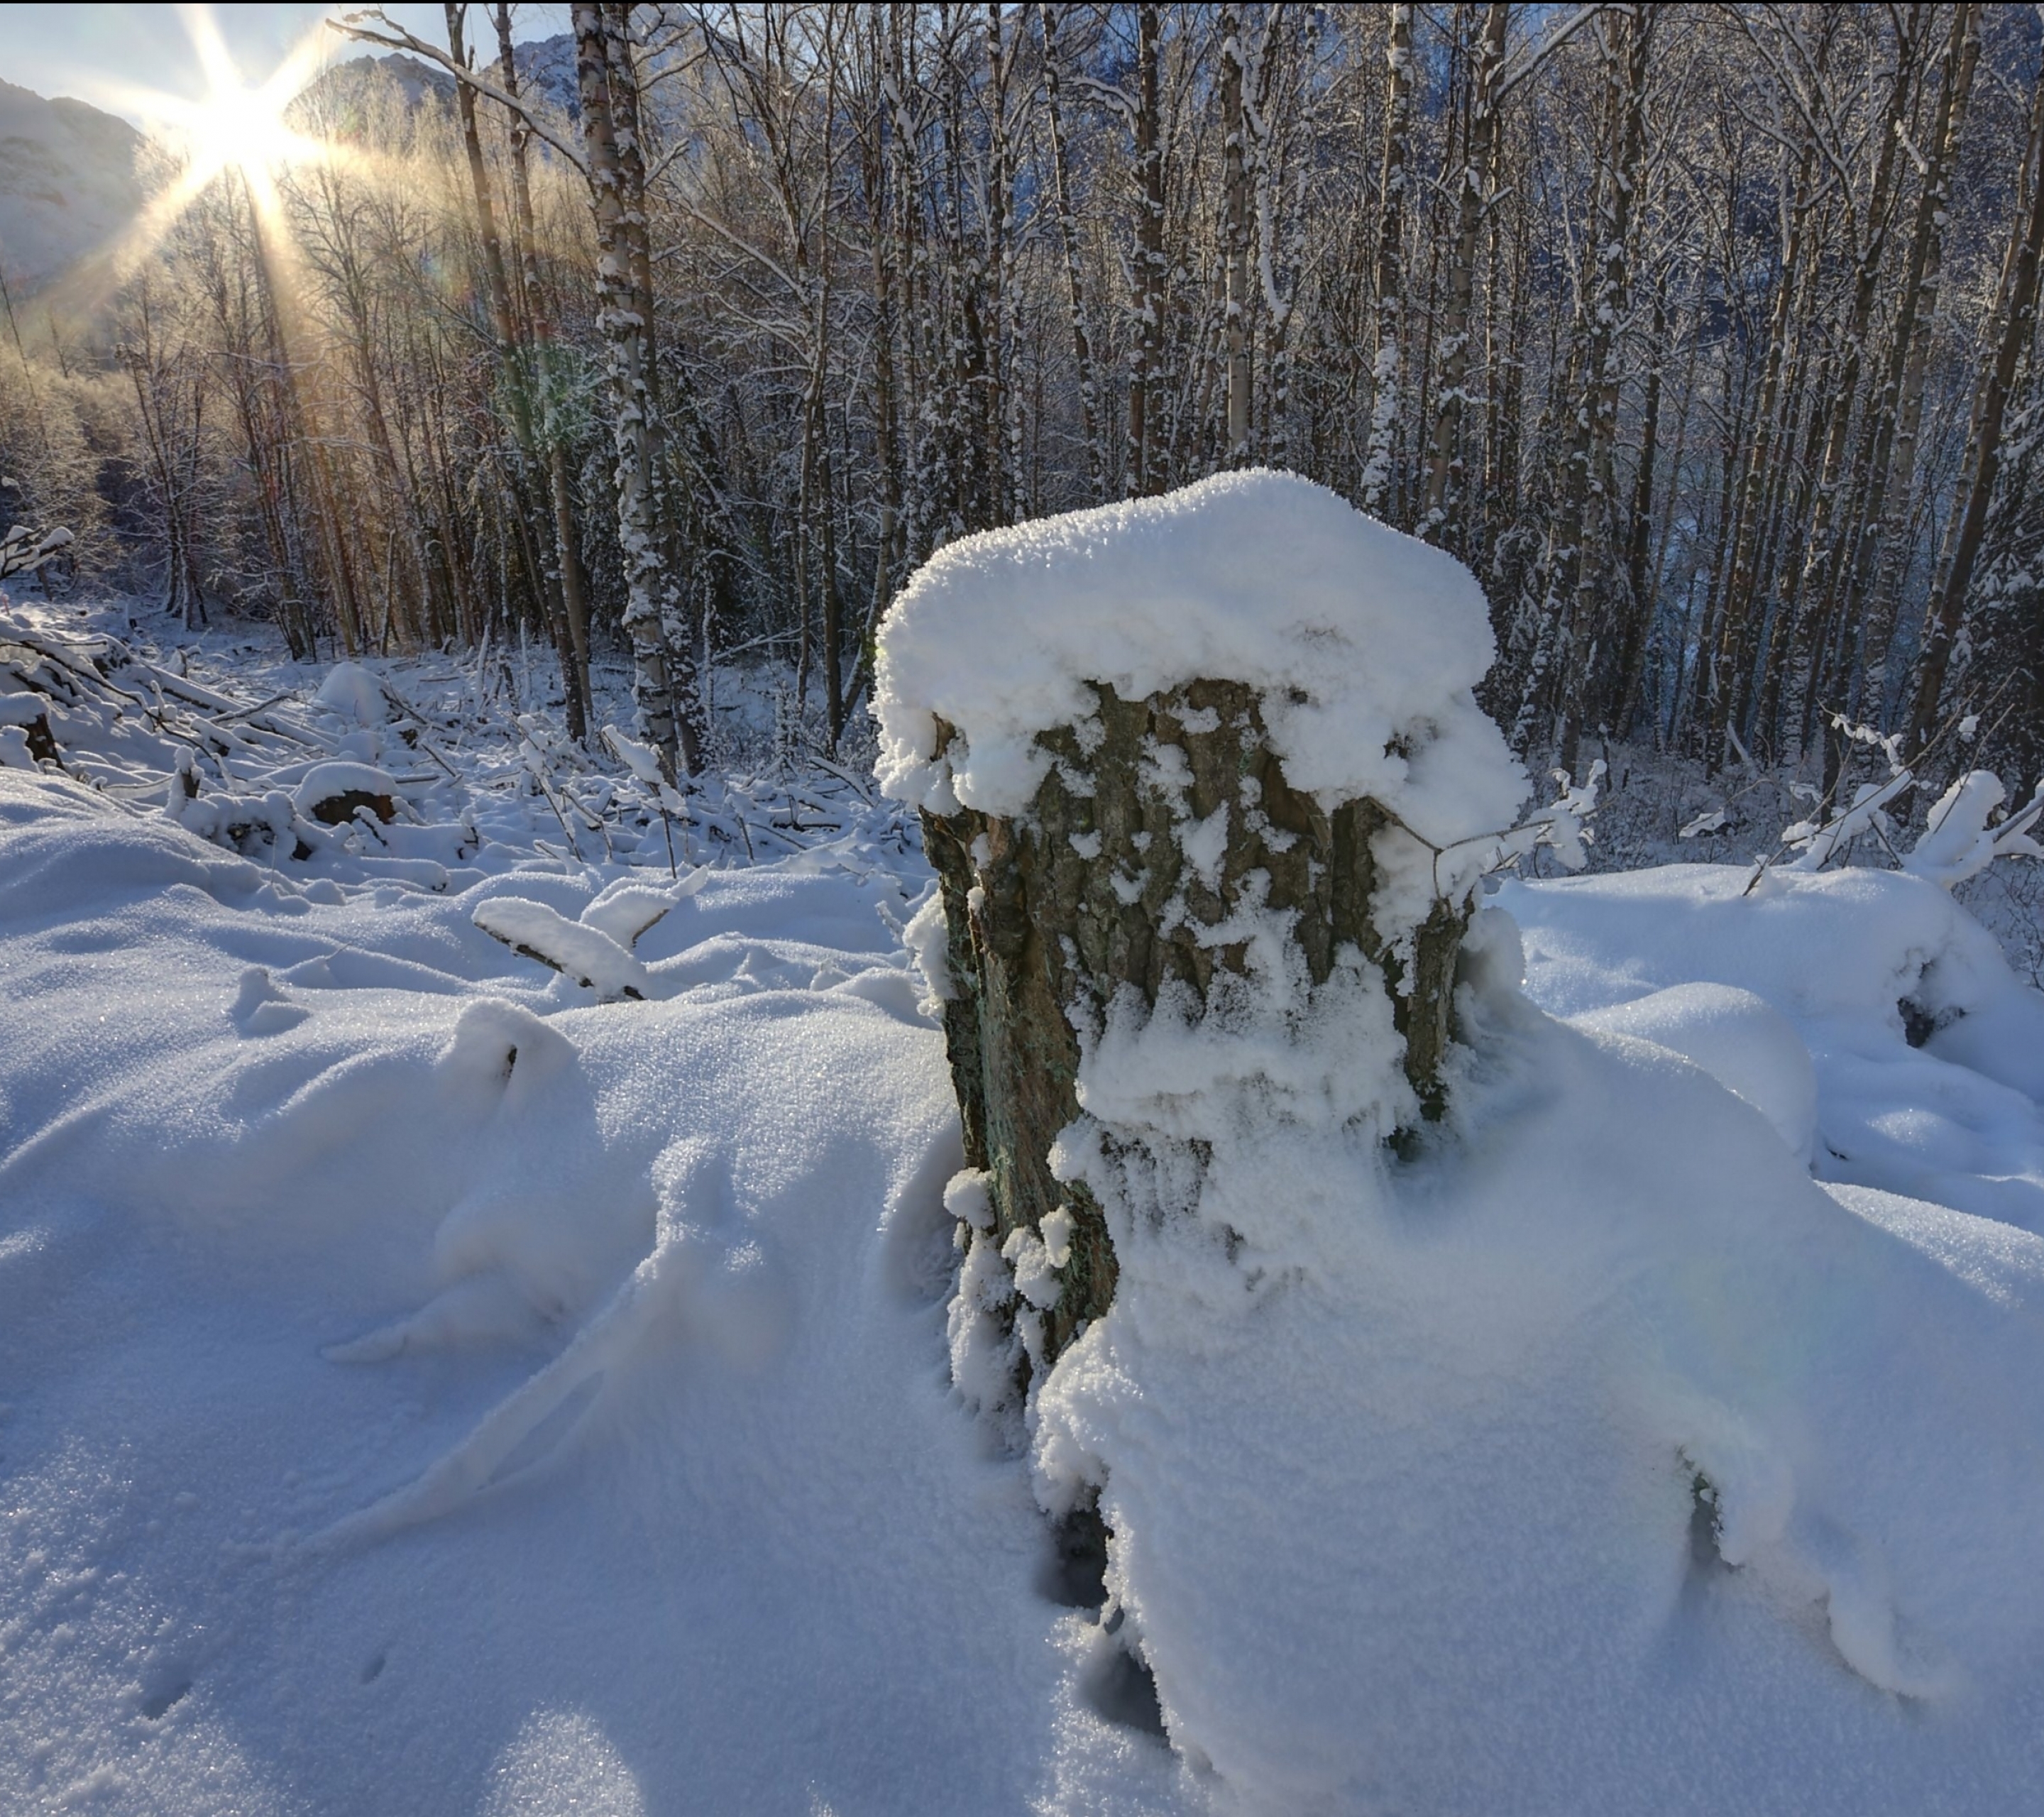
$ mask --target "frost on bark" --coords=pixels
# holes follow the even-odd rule
[[[1138,186],[1138,248],[1133,269],[1133,331],[1130,336],[1127,441],[1123,490],[1127,496],[1150,495],[1161,490],[1160,427],[1155,417],[1162,361],[1166,260],[1164,251],[1165,198],[1162,113],[1159,97],[1161,8],[1147,4],[1137,7],[1138,94],[1132,119]]]
[[[647,322],[638,307],[632,280],[632,244],[625,206],[625,183],[612,112],[609,79],[611,22],[599,6],[578,4],[573,10],[582,115],[597,240],[597,317],[609,358],[613,405],[619,543],[624,560],[627,596],[621,622],[633,653],[633,690],[641,731],[670,770],[690,770],[696,754],[683,747],[669,670],[670,656],[659,611],[666,574],[655,518],[651,382]]]
[[[1245,156],[1247,131],[1244,106],[1244,58],[1241,9],[1230,6],[1221,11],[1221,84],[1224,133],[1224,230],[1227,362],[1227,458],[1231,464],[1245,463],[1249,455],[1251,382],[1248,322],[1249,179]]]
[[[1905,751],[1920,754],[1932,736],[1948,672],[1954,665],[1972,575],[1981,550],[2000,459],[2003,426],[2024,348],[2030,344],[2036,313],[2040,263],[2044,263],[2044,71],[2040,71],[2033,90],[2028,143],[2021,172],[2019,206],[2005,254],[1992,321],[1996,330],[1977,380],[1957,509],[1949,524],[1942,569],[1926,617],[1923,641],[1912,678]]]
[[[1374,370],[1372,420],[1361,486],[1361,501],[1365,509],[1389,522],[1397,515],[1400,488],[1397,464],[1402,433],[1404,367],[1404,236],[1412,80],[1412,7],[1397,4],[1389,9],[1389,79],[1374,280],[1376,350]]]
[[[1097,715],[1039,737],[1055,762],[1023,815],[922,812],[925,847],[941,879],[952,993],[943,1012],[947,1052],[965,1131],[968,1166],[987,1173],[993,1244],[1012,1258],[1016,1238],[1043,1239],[1059,1266],[1054,1300],[1016,1270],[1028,1364],[1040,1371],[1112,1301],[1117,1268],[1105,1218],[1085,1187],[1053,1176],[1051,1147],[1078,1116],[1079,1028],[1099,1028],[1116,994],[1131,989],[1152,1009],[1167,986],[1182,985],[1204,1007],[1221,973],[1247,975],[1251,935],[1272,909],[1295,916],[1290,934],[1314,985],[1324,984],[1348,945],[1381,968],[1405,1051],[1404,1066],[1427,1117],[1440,1114],[1456,954],[1471,909],[1469,897],[1440,901],[1415,934],[1400,940],[1377,925],[1379,872],[1372,842],[1393,817],[1369,798],[1326,808],[1287,785],[1266,732],[1258,690],[1239,682],[1202,679],[1138,700],[1096,683]]]

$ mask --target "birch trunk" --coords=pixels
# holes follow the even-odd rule
[[[530,127],[521,106],[508,109],[512,175],[520,253],[520,286],[531,343],[529,382],[538,391],[549,501],[552,517],[552,564],[568,626],[581,698],[581,731],[578,732],[571,709],[571,735],[584,737],[594,707],[589,674],[590,648],[587,602],[582,577],[573,489],[567,468],[565,431],[555,420],[555,325],[541,277],[528,160]],[[501,0],[494,10],[503,88],[515,103],[519,94],[509,6]]]
[[[1866,470],[1870,488],[1852,599],[1865,604],[1854,620],[1853,674],[1887,656],[1909,543],[1904,531],[1913,494],[1931,349],[1941,292],[1945,226],[1950,212],[1952,182],[1981,48],[1979,6],[1955,6],[1932,140],[1931,167],[1924,175],[1911,255],[1900,298],[1887,385],[1892,404],[1881,419],[1890,438],[1875,447]],[[1814,674],[1804,714],[1805,743],[1815,713],[1818,678]]]
[[[1375,334],[1370,433],[1361,481],[1361,501],[1365,510],[1388,521],[1394,515],[1401,492],[1396,467],[1403,431],[1404,237],[1412,86],[1412,7],[1396,3],[1389,8],[1388,89],[1374,277]]]
[[[624,219],[624,182],[613,125],[609,83],[611,25],[602,6],[578,0],[573,8],[580,106],[597,242],[597,328],[604,340],[609,367],[619,542],[624,559],[626,590],[622,625],[634,656],[633,690],[640,733],[661,753],[664,766],[677,772],[687,764],[678,737],[661,611],[660,587],[665,576],[654,504],[647,326],[636,309]]]
[[[1101,433],[1101,402],[1093,358],[1093,340],[1087,314],[1079,229],[1074,206],[1062,99],[1063,70],[1057,36],[1062,7],[1046,3],[1037,9],[1043,44],[1047,122],[1055,204],[1057,212],[1086,458],[1089,501],[1105,497],[1105,461]]]
[[[1429,543],[1446,544],[1460,500],[1462,469],[1459,444],[1469,368],[1474,272],[1489,199],[1496,139],[1496,86],[1503,69],[1510,8],[1500,0],[1491,0],[1477,50],[1465,153],[1456,181],[1457,225],[1450,259],[1439,345],[1440,371],[1418,531]]]
[[[478,133],[474,92],[469,82],[456,80],[455,95],[485,269],[499,373],[510,407],[519,467],[512,480],[521,532],[528,517],[524,494],[540,468],[525,364],[513,305],[511,290]],[[544,603],[561,671],[569,734],[578,743],[586,740],[585,687],[558,573],[549,574],[543,561],[534,574],[536,596]],[[444,8],[451,56],[463,67],[470,66],[464,37],[465,6],[450,0]]]
[[[1158,67],[1162,8],[1146,2],[1137,8],[1138,89],[1134,121],[1138,193],[1138,246],[1134,271],[1135,329],[1131,345],[1124,493],[1129,496],[1151,494],[1160,490],[1154,395],[1162,363],[1165,271],[1164,243],[1165,206]]]
[[[1243,92],[1243,20],[1239,6],[1227,6],[1220,11],[1220,92],[1224,141],[1223,202],[1227,366],[1226,465],[1244,465],[1250,459],[1250,361],[1247,321],[1249,217]]]

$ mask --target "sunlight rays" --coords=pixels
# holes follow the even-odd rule
[[[196,98],[147,86],[100,79],[86,84],[108,104],[140,116],[161,141],[184,158],[183,167],[151,198],[126,233],[98,265],[84,286],[94,294],[71,299],[90,308],[136,271],[198,199],[221,177],[238,176],[244,185],[269,256],[273,259],[286,238],[277,178],[290,167],[325,163],[359,164],[358,155],[330,140],[306,136],[287,123],[286,113],[327,61],[329,33],[323,19],[304,34],[263,81],[249,83],[228,48],[211,6],[190,3],[177,8],[202,73],[206,91]]]

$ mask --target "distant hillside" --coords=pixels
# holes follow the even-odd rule
[[[359,135],[378,102],[394,94],[405,110],[414,109],[429,100],[436,106],[451,102],[455,81],[446,73],[403,52],[355,57],[325,67],[301,93],[288,114],[300,130],[315,135],[327,132],[348,140]]]
[[[139,213],[147,194],[136,168],[144,137],[126,121],[75,98],[50,99],[0,79],[0,274],[16,302],[36,291],[90,255],[115,244]],[[348,136],[362,130],[373,104],[395,92],[405,109],[451,100],[454,82],[446,72],[406,54],[357,57],[327,67],[306,87],[297,106],[302,127]],[[573,36],[564,33],[516,46],[520,84],[572,120],[579,115]]]
[[[328,67],[305,88],[298,104],[329,129],[347,135],[374,98],[394,83],[405,107],[417,107],[429,97],[436,104],[452,99],[454,79],[445,71],[402,52],[364,56]],[[579,117],[574,40],[566,33],[515,45],[520,88],[528,95],[536,94],[571,119]],[[499,60],[492,58],[485,67],[493,78],[499,71]]]
[[[519,43],[513,48],[521,89],[530,94],[536,90],[569,120],[579,119],[579,95],[574,41],[571,33],[561,33],[548,38]]]
[[[77,260],[117,240],[134,219],[144,198],[135,164],[143,138],[129,123],[75,98],[50,99],[0,80],[0,270],[17,299],[42,286]]]

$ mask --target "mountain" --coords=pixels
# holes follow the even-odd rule
[[[514,57],[522,91],[538,94],[571,121],[579,120],[579,94],[575,44],[572,34],[563,33],[544,39],[528,40],[514,45]],[[493,71],[501,67],[501,59],[492,65]]]
[[[299,131],[315,138],[329,135],[346,143],[357,140],[375,132],[374,121],[393,110],[407,115],[425,106],[437,109],[451,105],[455,79],[445,72],[402,52],[353,57],[325,67],[302,90],[286,112],[286,118]]]
[[[77,99],[46,98],[0,79],[0,271],[15,298],[36,290],[82,258],[117,240],[136,216],[145,198],[136,161],[144,140],[129,124]]]
[[[402,52],[384,55],[360,56],[328,67],[310,83],[294,105],[304,112],[305,130],[333,129],[345,136],[359,129],[377,98],[394,92],[405,109],[415,109],[429,99],[436,105],[452,101],[455,79],[444,71]],[[570,33],[548,38],[519,43],[514,48],[520,88],[527,95],[535,95],[572,121],[579,117],[574,41]],[[486,75],[500,77],[501,60],[493,58],[484,67]]]

